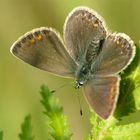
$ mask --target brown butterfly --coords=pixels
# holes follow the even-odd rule
[[[106,28],[103,20],[97,13],[90,9],[86,7],[76,7],[68,16],[65,23],[64,28],[64,42],[58,33],[53,29],[44,27],[32,30],[21,37],[12,45],[11,51],[15,56],[28,63],[38,68],[52,73],[61,76],[67,77],[74,78],[76,82],[76,88],[83,87],[85,97],[90,106],[100,117],[104,119],[108,119],[113,113],[117,103],[119,92],[120,77],[119,77],[118,73],[125,69],[129,65],[133,59],[135,55],[135,47],[133,41],[126,35],[122,33],[109,33]]]

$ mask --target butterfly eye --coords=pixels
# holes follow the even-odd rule
[[[81,81],[76,80],[75,88],[77,89],[81,87],[84,83],[85,82]]]
[[[81,86],[85,83],[82,81],[80,81],[79,84]]]

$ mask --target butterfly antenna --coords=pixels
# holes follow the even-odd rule
[[[61,85],[55,89],[51,90],[52,94],[53,93],[61,89],[66,86],[73,84],[75,82],[69,82],[71,83],[66,83]]]
[[[83,113],[81,103],[80,96],[79,92],[80,93],[78,88],[78,92],[77,96],[80,108],[80,114],[82,117]]]

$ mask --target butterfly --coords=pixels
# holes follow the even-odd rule
[[[11,48],[11,52],[17,57],[27,63],[33,66],[51,73],[60,76],[71,78],[75,79],[75,86],[78,90],[78,88],[83,87],[85,97],[89,105],[96,113],[99,117],[103,119],[107,119],[112,116],[116,107],[117,102],[119,94],[120,79],[119,73],[125,69],[129,65],[133,59],[135,55],[135,47],[133,41],[126,34],[122,33],[112,33],[107,30],[105,24],[104,20],[93,10],[87,7],[76,7],[70,13],[66,19],[64,26],[64,41],[60,36],[60,35],[55,29],[44,27],[38,28],[31,31],[22,36],[13,44]]]

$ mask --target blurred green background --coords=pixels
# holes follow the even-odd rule
[[[138,0],[0,0],[0,130],[4,130],[4,140],[19,140],[17,135],[20,131],[20,125],[26,115],[30,113],[34,119],[32,121],[33,125],[33,129],[36,139],[37,140],[45,140],[45,134],[46,128],[45,123],[45,118],[42,114],[43,108],[40,103],[40,97],[39,90],[41,85],[45,83],[51,88],[49,89],[54,89],[58,87],[64,83],[68,83],[73,81],[70,79],[66,79],[54,76],[35,68],[20,61],[11,55],[9,50],[13,42],[17,40],[19,36],[20,36],[34,28],[45,26],[51,27],[55,28],[62,33],[63,31],[63,26],[65,19],[67,15],[74,7],[82,5],[91,7],[104,17],[108,28],[112,31],[123,32],[127,33],[136,43],[140,38],[140,1]],[[79,105],[75,89],[71,85],[63,88],[57,91],[55,95],[59,97],[61,103],[64,107],[64,111],[68,118],[68,122],[71,130],[74,134],[72,138],[74,140],[80,140],[87,135],[90,129],[89,118],[89,114],[88,107],[81,93],[81,105],[82,103],[83,113],[84,114],[81,118],[79,111]]]

